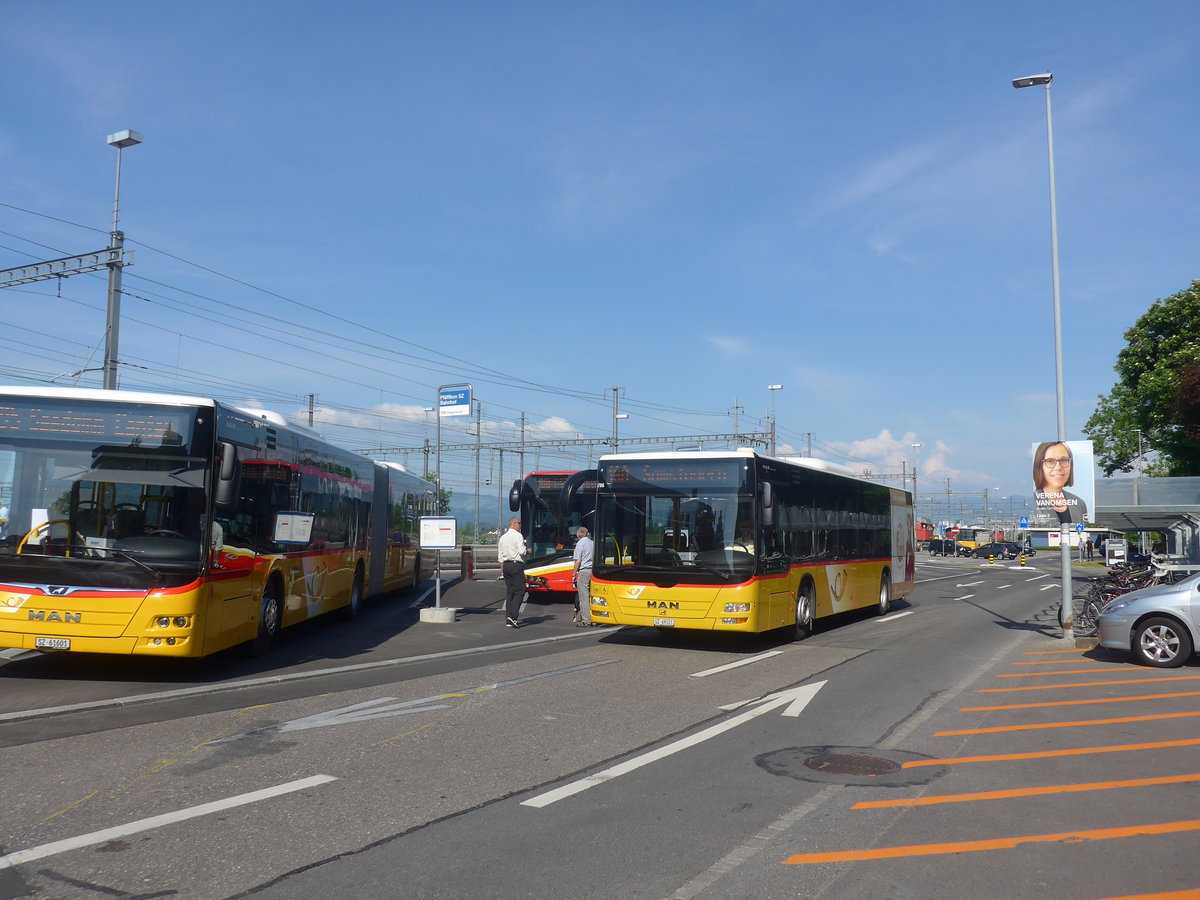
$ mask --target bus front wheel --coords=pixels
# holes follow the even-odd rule
[[[794,636],[797,641],[812,635],[814,629],[815,607],[815,591],[812,582],[805,582],[797,592],[796,601],[795,632]]]

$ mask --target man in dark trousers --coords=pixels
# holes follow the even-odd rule
[[[509,520],[508,529],[500,538],[498,544],[498,556],[506,588],[505,613],[507,627],[517,628],[519,612],[525,593],[525,576],[524,557],[528,550],[520,530],[520,518],[513,517]]]

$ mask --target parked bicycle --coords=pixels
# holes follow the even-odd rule
[[[1100,615],[1113,600],[1135,590],[1177,580],[1177,573],[1152,563],[1148,566],[1130,566],[1126,564],[1113,568],[1109,575],[1094,579],[1085,593],[1075,595],[1073,599],[1074,635],[1082,637],[1091,637],[1097,633]],[[1060,605],[1059,614],[1060,627],[1064,626],[1062,609]]]

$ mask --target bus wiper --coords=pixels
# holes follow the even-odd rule
[[[703,569],[720,577],[727,579],[732,576],[732,572],[727,570],[721,570],[707,563],[692,561],[690,566]]]
[[[114,547],[96,548],[78,545],[73,545],[71,547],[86,550],[93,550],[102,549],[102,552],[107,553],[115,554],[127,561],[132,563],[154,578],[156,582],[162,583],[164,579],[162,573],[124,550],[118,549]]]

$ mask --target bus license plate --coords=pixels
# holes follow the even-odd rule
[[[675,619],[654,619],[652,624],[656,627],[671,627],[675,626]]]
[[[35,639],[35,647],[38,649],[69,650],[71,645],[70,639],[64,638],[39,637]]]

